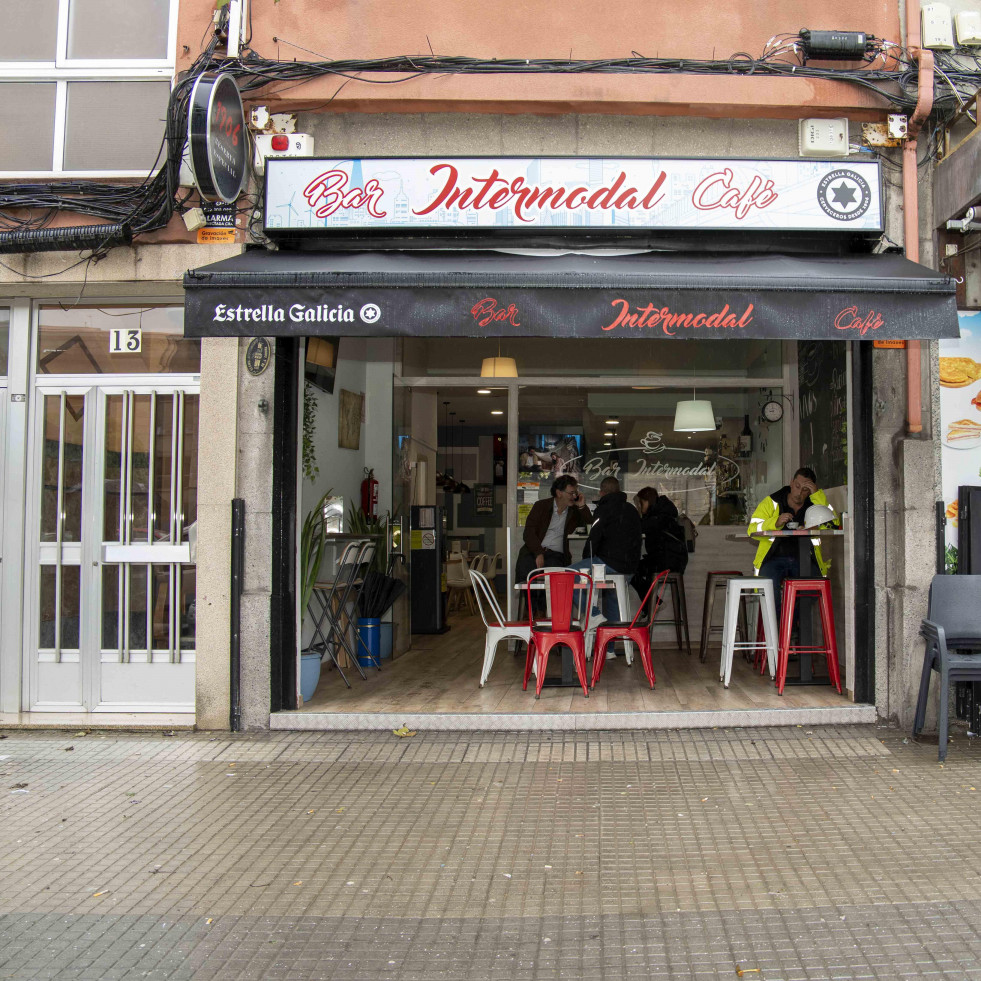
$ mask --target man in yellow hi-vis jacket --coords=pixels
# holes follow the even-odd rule
[[[756,508],[749,524],[747,533],[751,535],[766,530],[782,529],[789,524],[804,527],[804,515],[811,505],[830,507],[825,493],[818,489],[816,475],[810,467],[801,467],[795,473],[791,483],[763,499]],[[792,537],[782,538],[764,538],[760,540],[754,563],[758,576],[773,579],[775,603],[778,615],[781,607],[783,581],[787,578],[800,578],[799,542]],[[822,576],[826,576],[831,563],[823,557],[819,545],[812,544],[814,557]]]

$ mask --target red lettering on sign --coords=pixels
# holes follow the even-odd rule
[[[610,304],[618,311],[613,320],[600,329],[607,331],[620,327],[658,329],[668,336],[675,336],[679,329],[690,329],[709,328],[719,330],[746,328],[753,320],[754,304],[748,304],[743,313],[737,316],[726,303],[722,309],[713,313],[697,312],[676,312],[667,307],[656,308],[652,302],[643,307],[634,307],[632,313],[628,300],[617,298]]]
[[[764,181],[756,175],[745,190],[733,186],[734,173],[728,168],[707,176],[696,188],[692,196],[692,203],[698,210],[712,210],[720,208],[731,208],[738,219],[743,219],[754,208],[764,209],[777,200],[778,195],[771,180]]]
[[[493,322],[508,322],[515,326],[521,326],[517,319],[518,309],[514,303],[510,304],[506,307],[500,306],[496,300],[488,297],[480,301],[472,307],[471,314],[480,326],[484,327]]]
[[[347,188],[348,176],[344,171],[332,170],[319,175],[304,188],[303,194],[317,218],[326,218],[340,209],[355,209],[364,207],[372,217],[383,218],[388,213],[379,209],[384,190],[376,179],[370,179],[364,186]]]
[[[835,318],[834,325],[839,330],[856,329],[862,337],[870,330],[876,330],[883,326],[885,322],[882,316],[873,310],[869,310],[863,317],[859,315],[857,306],[850,306],[840,311]]]
[[[507,206],[512,208],[516,217],[523,222],[533,222],[532,210],[572,211],[584,207],[589,210],[614,209],[625,211],[650,211],[660,203],[664,196],[662,188],[667,178],[665,171],[660,172],[646,191],[626,185],[626,173],[620,172],[611,185],[591,190],[580,185],[567,190],[563,187],[527,185],[523,177],[516,177],[509,181],[494,167],[487,176],[475,176],[468,178],[474,187],[460,187],[460,174],[457,166],[441,162],[430,169],[432,176],[441,176],[444,183],[431,201],[413,213],[420,216],[431,214],[440,207],[459,211],[479,210],[485,207],[498,210]]]

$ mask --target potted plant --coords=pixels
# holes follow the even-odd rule
[[[300,545],[300,597],[302,614],[306,615],[326,548],[326,541],[324,523],[324,510],[327,500],[333,494],[330,488],[307,515],[301,528]],[[321,662],[323,652],[311,649],[301,651],[301,694],[304,701],[309,700],[313,695],[319,681]]]

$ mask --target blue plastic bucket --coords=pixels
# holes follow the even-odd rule
[[[304,701],[308,701],[313,697],[320,679],[321,667],[321,655],[317,652],[301,653],[301,695]]]
[[[358,618],[358,630],[360,638],[357,651],[358,661],[361,667],[379,667],[381,657],[380,618]]]

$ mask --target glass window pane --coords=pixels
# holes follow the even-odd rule
[[[131,429],[130,493],[129,497],[130,533],[130,541],[134,543],[149,541],[150,449],[150,425],[151,405],[154,395],[134,395],[132,400],[133,410]]]
[[[37,371],[45,374],[180,373],[197,373],[200,369],[200,340],[183,338],[183,309],[178,306],[140,308],[122,307],[44,306],[40,311]],[[140,328],[142,339],[141,351],[134,353],[110,353],[110,330]]]
[[[44,396],[43,425],[44,452],[42,464],[41,541],[49,542],[58,541],[58,503],[60,486],[62,507],[61,541],[66,542],[80,542],[82,494],[82,440],[84,409],[84,395],[66,396],[64,408],[64,450],[59,453],[62,421],[61,396]]]
[[[71,0],[69,8],[68,57],[74,59],[109,60],[114,59],[166,59],[167,52],[170,0]]]
[[[173,415],[176,399],[172,396],[160,396],[157,400],[157,418],[155,423],[153,504],[155,515],[155,529],[157,540],[170,540],[173,514],[171,486],[172,476],[172,437],[174,429]]]
[[[121,512],[123,426],[125,415],[125,397],[121,395],[108,395],[106,401],[106,427],[104,437],[105,454],[104,471],[104,519],[103,540],[109,542],[122,542]]]
[[[170,90],[169,82],[69,82],[68,87],[64,163],[64,170],[124,170],[149,171],[154,167],[161,149]]]
[[[123,567],[129,575],[129,601],[128,605],[129,625],[129,645],[131,651],[146,650],[147,624],[146,612],[148,603],[147,590],[147,575],[148,567],[144,565],[129,565]]]
[[[0,142],[0,171],[51,171],[52,164],[56,85],[48,82],[0,82],[0,130],[5,136]]]
[[[171,567],[166,565],[153,565],[152,570],[152,647],[157,650],[165,650],[171,648]]]
[[[77,650],[79,645],[80,590],[80,570],[78,566],[63,565],[61,570],[60,639],[60,650]],[[39,649],[53,649],[56,645],[56,618],[57,570],[55,566],[46,565],[41,567],[40,582],[39,626]]]
[[[0,61],[32,61],[55,62],[56,55],[58,0],[30,0],[29,4],[21,0],[0,0],[0,24],[4,24],[0,36]]]
[[[118,650],[120,646],[119,619],[119,565],[102,564],[102,636],[101,647],[106,650]]]
[[[760,389],[714,389],[699,385],[696,398],[711,401],[717,429],[705,432],[674,432],[676,403],[692,398],[691,388],[648,390],[610,388],[578,389],[559,393],[553,389],[521,389],[519,395],[519,513],[521,524],[536,499],[549,497],[552,480],[563,473],[575,475],[588,501],[597,499],[602,479],[616,476],[629,498],[648,485],[667,497],[696,524],[745,526],[760,498],[782,484],[782,443],[779,423],[766,429],[759,421]],[[751,435],[748,441],[739,442],[748,425]]]
[[[188,527],[197,519],[197,488],[198,478],[197,471],[199,419],[199,397],[195,395],[186,395],[184,401],[183,433],[181,469],[182,540],[189,540]]]
[[[0,376],[6,375],[8,370],[9,325],[9,309],[0,307]]]
[[[180,571],[180,649],[194,651],[196,643],[196,567],[191,565],[184,565],[179,567]]]

